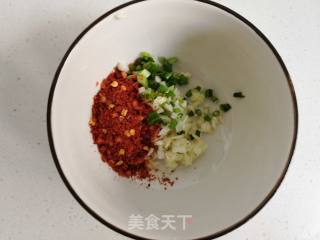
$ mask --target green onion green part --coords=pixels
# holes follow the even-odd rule
[[[160,84],[157,90],[159,92],[163,94],[165,94],[166,93],[168,89],[165,85],[161,84]]]
[[[232,95],[236,98],[245,98],[245,94],[244,96],[242,92],[236,92]]]
[[[175,130],[178,122],[176,121],[178,120],[173,119],[170,123],[169,127],[173,130]]]
[[[192,95],[192,91],[190,90],[188,90],[185,95],[186,95],[186,97],[190,98]]]
[[[204,117],[204,120],[209,122],[213,119],[212,118],[211,116],[206,114]]]
[[[162,121],[159,114],[156,112],[153,112],[149,113],[147,120],[148,124],[152,125],[155,124],[161,123]]]
[[[196,90],[201,91],[201,87],[199,86],[195,87]]]
[[[212,96],[211,99],[212,102],[217,102],[219,100],[216,96]]]
[[[185,131],[183,130],[179,132],[177,132],[177,135],[181,135],[185,134]]]
[[[201,116],[202,115],[202,111],[200,109],[196,109],[195,112],[198,116]]]
[[[220,104],[220,110],[224,112],[229,112],[227,111],[231,110],[231,108],[232,108],[230,104],[226,103],[224,104]]]
[[[211,89],[207,89],[205,92],[205,97],[208,98],[212,98],[213,96],[213,90]]]
[[[193,117],[195,115],[193,111],[189,111],[188,114],[188,116]]]
[[[199,137],[201,136],[201,134],[200,130],[196,130],[195,134]]]

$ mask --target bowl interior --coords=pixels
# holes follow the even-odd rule
[[[287,166],[295,136],[295,115],[292,95],[285,72],[274,53],[263,39],[245,23],[226,11],[215,6],[196,1],[174,0],[154,0],[132,4],[104,18],[90,29],[76,44],[65,61],[57,80],[51,105],[51,125],[54,148],[61,168],[68,182],[85,204],[104,220],[123,230],[142,237],[156,239],[193,239],[218,233],[243,220],[260,206],[279,182]],[[210,149],[196,162],[194,167],[178,169],[174,176],[180,177],[176,184],[166,190],[155,182],[149,190],[137,182],[120,178],[102,161],[92,140],[88,123],[90,116],[93,97],[98,90],[96,82],[102,80],[118,62],[129,63],[136,58],[139,51],[148,51],[157,56],[176,56],[180,58],[179,68],[192,74],[191,85],[202,85],[214,89],[222,101],[231,103],[233,110],[225,116],[225,121],[214,134],[205,137]],[[129,216],[134,213],[146,217],[152,214],[160,218],[164,215],[174,215],[176,230],[169,229],[144,231],[137,229],[128,229]],[[181,220],[177,215],[192,215],[192,221],[183,229]],[[244,100],[233,99],[232,94],[240,89],[246,96]]]

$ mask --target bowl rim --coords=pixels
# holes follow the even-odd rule
[[[219,3],[208,0],[192,0],[194,1],[203,3],[218,8],[235,17],[244,23],[254,31],[267,45],[277,59],[286,77],[288,86],[290,91],[294,117],[294,131],[288,158],[285,166],[279,178],[271,190],[260,204],[250,213],[239,221],[224,229],[207,236],[191,239],[194,240],[208,240],[217,238],[233,231],[243,225],[254,217],[270,200],[276,193],[284,179],[292,159],[296,144],[298,132],[298,109],[296,96],[293,84],[289,73],[280,55],[267,37],[254,25],[248,20],[241,15],[227,7]],[[55,149],[52,131],[51,115],[52,105],[55,89],[57,83],[62,69],[70,53],[86,33],[101,21],[103,20],[112,14],[124,8],[134,4],[146,1],[152,1],[150,0],[133,0],[120,5],[106,12],[95,20],[80,33],[70,46],[64,55],[57,69],[53,79],[49,93],[47,108],[47,132],[50,149],[56,167],[63,182],[72,195],[83,208],[92,216],[102,224],[119,233],[127,237],[140,240],[156,240],[136,235],[118,227],[105,220],[85,203],[72,187],[64,173],[59,162]]]

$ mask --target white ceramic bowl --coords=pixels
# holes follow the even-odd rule
[[[280,184],[287,170],[295,145],[297,130],[297,106],[293,87],[288,72],[278,53],[262,33],[248,21],[233,11],[216,3],[205,1],[175,0],[132,1],[106,13],[85,29],[68,50],[57,71],[50,94],[48,108],[48,132],[52,153],[59,171],[66,185],[83,207],[104,224],[121,233],[137,239],[212,239],[235,229],[256,214],[273,195]],[[192,83],[214,88],[221,99],[232,104],[233,108],[226,116],[225,123],[211,136],[207,137],[209,148],[205,155],[196,162],[195,167],[179,169],[174,176],[179,176],[179,181],[166,191],[155,183],[149,190],[135,182],[118,177],[107,165],[102,162],[92,139],[88,125],[93,97],[97,91],[96,82],[102,80],[118,62],[128,63],[135,59],[140,51],[148,51],[157,56],[178,56],[180,60],[179,68],[192,73],[193,77]],[[176,229],[150,230],[129,229],[128,222],[131,214],[139,214],[145,218],[152,214],[162,219],[164,215],[174,215]],[[184,231],[177,215],[192,215]],[[242,90],[246,96],[244,100],[233,99],[232,92]]]

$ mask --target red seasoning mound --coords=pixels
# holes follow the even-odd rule
[[[149,165],[149,158],[148,154],[151,149],[155,149],[154,142],[159,132],[160,126],[156,125],[148,125],[146,121],[148,114],[154,110],[140,97],[138,91],[139,85],[136,80],[136,76],[129,76],[128,78],[126,73],[115,70],[101,83],[101,88],[94,98],[94,103],[92,107],[92,117],[89,124],[90,124],[94,142],[97,145],[103,161],[108,163],[119,175],[127,177],[146,178],[150,178]]]

